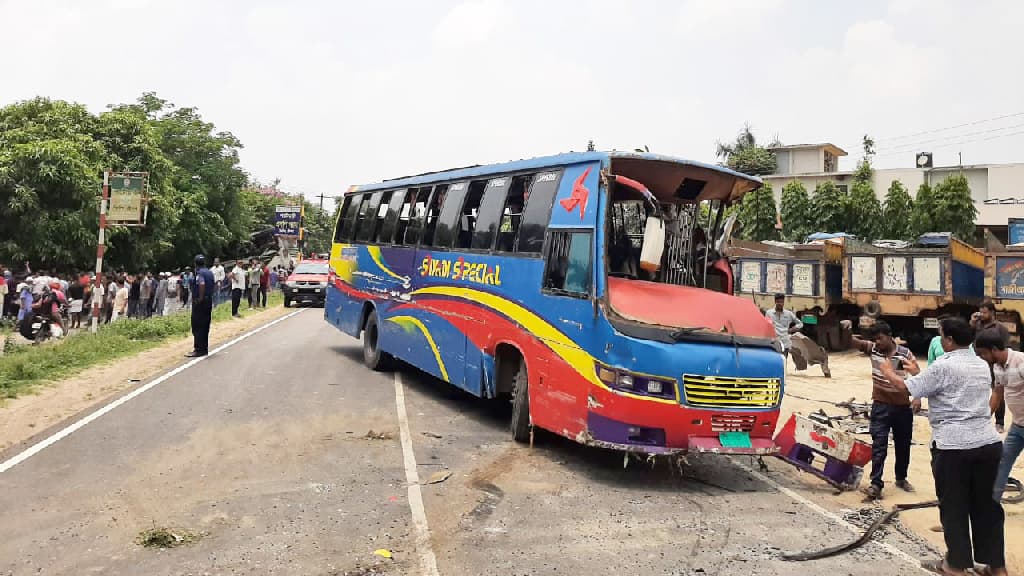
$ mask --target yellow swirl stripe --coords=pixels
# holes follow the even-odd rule
[[[380,247],[374,246],[367,246],[366,248],[371,258],[378,267],[385,273],[390,276],[403,282],[406,282],[410,279],[399,275],[392,271],[384,264]]]
[[[446,382],[450,382],[449,376],[444,363],[442,359],[437,345],[432,336],[424,324],[417,318],[410,316],[395,316],[387,318],[387,320],[405,328],[410,328],[414,327],[419,329],[425,337],[434,355],[443,378]]]
[[[559,330],[529,310],[511,301],[490,293],[468,288],[449,286],[431,286],[414,291],[412,295],[436,295],[462,298],[488,307],[516,321],[532,334],[546,342],[551,350],[589,382],[600,388],[637,399],[668,404],[678,404],[674,400],[631,394],[609,388],[606,384],[597,378],[595,359]]]

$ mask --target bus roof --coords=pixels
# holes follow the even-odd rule
[[[760,178],[737,172],[726,167],[668,156],[644,152],[613,151],[609,152],[596,151],[592,152],[573,152],[502,163],[459,168],[388,180],[382,182],[350,187],[346,194],[360,192],[420,186],[442,181],[478,178],[501,173],[535,170],[598,161],[605,163],[617,159],[648,160],[653,162],[668,163],[710,171],[743,181],[747,191],[759,188],[763,182]]]

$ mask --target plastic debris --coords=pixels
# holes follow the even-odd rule
[[[378,549],[373,552],[373,554],[387,559],[392,559],[393,557],[392,552],[387,549]]]
[[[443,482],[449,478],[453,473],[449,470],[442,470],[434,473],[430,476],[426,482],[426,484],[435,484]]]

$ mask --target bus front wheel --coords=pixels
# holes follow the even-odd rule
[[[528,388],[528,375],[525,361],[520,359],[518,368],[513,381],[512,400],[513,408],[512,412],[511,429],[514,439],[519,442],[529,442],[530,430],[530,414]]]
[[[376,310],[371,310],[366,320],[363,330],[363,346],[364,362],[368,368],[377,371],[382,371],[387,369],[389,359],[388,355],[380,350],[379,343],[379,328]]]

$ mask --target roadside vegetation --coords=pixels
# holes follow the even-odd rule
[[[0,357],[0,398],[14,398],[45,382],[72,376],[99,364],[128,356],[155,347],[173,339],[190,335],[190,314],[185,311],[174,315],[137,320],[131,319],[102,326],[96,335],[84,331],[61,340],[40,345],[6,345],[10,336],[4,337],[5,354]],[[229,302],[215,308],[212,318],[214,323],[232,321]],[[268,298],[268,309],[280,306],[283,301],[280,291],[276,290]],[[240,310],[240,315],[249,316],[262,310],[248,310],[244,303]]]

